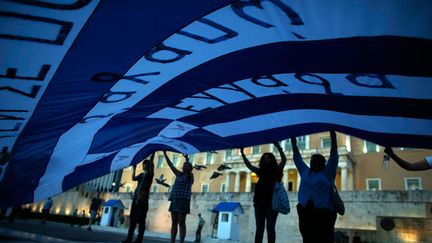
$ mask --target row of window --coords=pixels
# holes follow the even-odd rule
[[[310,136],[300,136],[302,137],[298,137],[298,146],[300,150],[308,149],[308,137]],[[209,165],[213,164],[213,152],[207,152],[206,155],[204,162],[203,160],[204,165]],[[158,155],[156,164],[156,168],[163,168],[164,160],[165,159],[163,155]],[[289,151],[291,150],[291,145],[290,140],[285,140],[281,143],[282,145],[284,150]],[[251,153],[252,155],[256,155],[260,154],[260,145],[256,145],[251,147]],[[177,168],[179,161],[179,154],[173,153],[172,156],[172,162]],[[233,149],[226,149],[225,152],[225,159],[227,160],[231,157],[233,156]],[[192,155],[189,155],[189,160],[194,163],[194,154],[190,154]]]
[[[407,177],[404,179],[405,185],[405,189],[408,190],[422,190],[422,182],[420,177]],[[382,190],[381,183],[381,178],[367,178],[366,181],[366,190],[371,191]]]
[[[209,165],[213,163],[213,152],[207,152],[206,155],[205,162],[204,160],[204,165]],[[160,155],[157,157],[156,168],[163,168],[163,164],[165,159],[164,156],[165,155]],[[172,156],[172,162],[175,167],[177,167],[179,164],[179,154],[173,153]],[[192,155],[189,155],[189,159],[192,163],[194,160],[194,154],[190,154]]]
[[[364,153],[373,152],[379,152],[380,148],[377,144],[368,141],[364,141],[363,151]],[[301,150],[309,149],[309,136],[301,136],[297,138],[298,148]],[[331,141],[330,137],[321,137],[321,148],[331,148]],[[291,151],[292,147],[290,139],[281,141],[281,146],[284,151]],[[204,165],[209,165],[213,164],[213,152],[207,152],[205,159],[203,162]],[[157,158],[156,168],[163,168],[164,157],[163,155],[159,155]],[[251,147],[251,155],[257,155],[261,153],[260,148],[260,144],[255,146]],[[229,160],[233,155],[233,149],[225,149],[225,160]],[[179,154],[173,153],[172,162],[177,168],[179,161]],[[189,155],[189,160],[194,163],[194,154]],[[273,145],[272,151],[276,151],[276,149]]]
[[[408,190],[422,190],[422,182],[420,177],[407,177],[404,179],[405,185],[405,189]],[[381,178],[370,178],[366,179],[366,190],[371,191],[375,191],[382,190],[381,183]],[[205,183],[201,183],[201,192],[209,192],[209,184]],[[220,192],[226,192],[227,190],[225,183],[220,184]],[[158,186],[153,184],[151,192],[155,193],[158,192]],[[127,186],[126,191],[126,192],[130,192],[131,191],[129,186]],[[292,184],[288,190],[289,191],[293,191]],[[253,184],[251,190],[251,191],[255,191],[253,189]]]

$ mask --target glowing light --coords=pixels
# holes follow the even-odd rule
[[[156,231],[162,232],[169,233],[171,228],[171,221],[169,211],[168,213],[169,202],[163,202],[154,212],[154,224],[153,226]]]
[[[419,238],[419,233],[417,232],[398,232],[397,234],[399,238],[405,242],[418,242]]]
[[[55,214],[59,214],[60,211],[60,207],[57,207],[55,210]]]
[[[65,214],[68,215],[70,215],[71,211],[71,209],[70,208],[66,208],[65,210]]]

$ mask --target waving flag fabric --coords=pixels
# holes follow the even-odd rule
[[[62,1],[9,0],[0,2],[0,144],[3,152],[11,152],[12,159],[0,165],[0,184],[1,206],[31,202],[57,194],[89,180],[136,163],[154,151],[165,149],[189,154],[199,152],[267,143],[296,136],[333,129],[383,145],[432,148],[432,2],[428,0],[372,0],[360,1],[326,0],[209,1],[197,0],[167,1],[92,1],[88,0]]]

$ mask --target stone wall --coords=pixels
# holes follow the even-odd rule
[[[386,216],[396,218],[419,219],[431,216],[426,211],[430,210],[432,199],[432,190],[418,191],[345,191],[340,194],[345,203],[346,214],[338,217],[336,224],[337,230],[346,231],[351,237],[355,233],[361,236],[364,231],[364,238],[370,238],[385,232],[377,226],[377,218]],[[252,201],[253,193],[193,193],[191,207],[191,213],[187,218],[187,236],[194,236],[197,225],[197,216],[200,212],[206,221],[202,234],[203,238],[211,236],[214,215],[211,211],[218,203],[223,201],[240,202],[243,207],[245,213],[241,218],[241,229],[240,234],[241,242],[253,242],[255,227],[254,211]],[[151,232],[170,233],[171,217],[168,211],[169,203],[167,199],[168,193],[153,193],[150,198],[146,230]],[[276,227],[277,237],[277,242],[301,242],[301,237],[298,228],[298,219],[295,207],[297,203],[297,193],[289,193],[291,208],[291,213],[287,215],[279,214]],[[54,198],[56,209],[62,205],[69,204],[81,205],[83,201],[79,196],[83,193],[73,191]],[[130,207],[130,194],[122,193],[102,195],[106,199],[121,199],[126,207]],[[414,234],[421,239],[430,239],[421,234],[430,234],[430,231],[418,232],[417,228],[410,227],[409,234]],[[398,236],[402,243],[404,235],[395,233],[391,236],[394,241]],[[395,222],[399,229],[404,224],[410,224],[400,220]],[[376,236],[376,242],[380,239],[385,236]]]
[[[432,218],[415,218],[393,217],[377,217],[378,232],[377,239],[383,242],[393,242],[397,243],[401,242],[432,242]],[[383,220],[390,220],[394,223],[394,227],[391,231],[390,229],[384,230],[381,226]]]
[[[340,192],[341,196],[345,203],[346,209],[346,214],[338,217],[336,224],[337,230],[350,229],[358,229],[360,235],[362,231],[372,231],[377,230],[377,216],[384,216],[414,218],[425,218],[427,214],[425,206],[428,202],[432,202],[432,191],[382,191],[378,192]],[[191,214],[187,218],[187,235],[194,235],[197,223],[197,214],[201,213],[206,220],[206,224],[203,230],[203,236],[211,236],[211,227],[213,218],[210,210],[216,206],[218,202],[225,201],[233,201],[241,203],[245,212],[241,220],[241,242],[253,242],[255,227],[254,211],[252,201],[253,193],[209,193],[203,194],[199,193],[193,195],[191,206]],[[150,205],[148,225],[148,230],[152,231],[168,233],[170,228],[170,216],[168,211],[169,203],[167,200],[167,194],[160,193],[152,195]],[[297,203],[297,193],[289,193],[291,208],[291,213],[287,215],[283,215],[279,214],[276,229],[278,242],[301,242],[301,237],[298,228],[298,219],[295,207]]]

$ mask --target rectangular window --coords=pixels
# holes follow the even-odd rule
[[[201,192],[208,192],[209,186],[208,184],[202,184],[201,188]]]
[[[206,156],[205,165],[210,165],[212,162],[213,153],[209,152],[207,152]]]
[[[388,169],[389,167],[390,157],[386,154],[383,155],[382,168],[384,169]]]
[[[297,137],[297,143],[299,150],[304,150],[308,148],[309,146],[307,144],[307,136],[299,136],[301,137]]]
[[[291,141],[292,140],[289,139],[285,140],[283,146],[281,147],[285,150],[283,151],[291,151],[292,149]]]
[[[152,193],[156,193],[158,190],[158,189],[157,185],[153,185],[152,188]]]
[[[370,191],[377,191],[381,190],[381,179],[379,178],[368,178],[367,180],[366,178],[367,190]]]
[[[221,217],[221,221],[224,222],[228,222],[229,218],[229,214],[227,213],[222,213]]]
[[[176,168],[178,166],[178,162],[179,162],[178,158],[178,154],[173,154],[173,159],[172,157],[173,163],[173,164]]]
[[[372,152],[378,152],[378,146],[375,144],[371,142],[367,141],[365,141],[364,150],[365,153]]]
[[[328,137],[324,138],[321,138],[321,148],[331,148],[331,139]]]
[[[163,167],[163,163],[164,157],[163,155],[158,155],[157,160],[157,164],[156,168],[161,168]]]
[[[221,190],[219,191],[223,192],[226,192],[226,186],[224,182],[222,185],[221,183]]]
[[[406,177],[405,180],[405,189],[408,190],[422,190],[421,179],[420,177]]]
[[[260,153],[260,147],[258,144],[257,146],[253,146],[252,149],[252,154],[255,155]]]
[[[233,153],[232,149],[229,149],[225,150],[225,160],[229,160],[232,156],[232,151]]]

